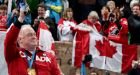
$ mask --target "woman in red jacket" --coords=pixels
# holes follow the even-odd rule
[[[128,23],[126,18],[121,18],[121,17],[120,13],[119,8],[117,8],[111,12],[107,11],[103,9],[102,10],[102,23],[101,21],[102,25],[103,35],[105,36],[110,40],[120,43],[128,44]],[[109,8],[106,7],[102,7],[107,9]]]

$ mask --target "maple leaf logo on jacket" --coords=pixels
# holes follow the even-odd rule
[[[96,41],[96,45],[95,46],[100,53],[100,56],[105,56],[111,58],[112,58],[115,53],[117,53],[116,48],[117,47],[115,47],[111,45],[110,45],[109,41],[104,38],[103,37],[103,42],[102,44],[101,40]]]

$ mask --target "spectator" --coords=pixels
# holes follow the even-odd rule
[[[0,4],[0,31],[6,31],[7,29],[6,23],[7,21],[7,5],[2,4],[1,6]]]
[[[33,21],[37,16],[39,14],[37,12],[38,4],[42,3],[43,0],[26,0],[27,4],[29,5],[32,18],[32,23]]]
[[[73,57],[79,61],[75,62],[74,66],[76,67],[76,73],[78,74],[79,71],[78,71],[81,66],[82,62],[85,57],[85,56],[89,54],[89,46],[88,46],[90,42],[89,42],[91,38],[92,33],[96,33],[100,32],[101,28],[101,26],[98,20],[99,18],[99,17],[96,11],[91,11],[88,16],[86,20],[85,20],[81,23],[75,27],[71,29],[73,29],[76,33],[75,38],[75,40],[74,40],[77,46],[78,46],[76,50],[78,51],[75,51],[80,53],[80,54]],[[90,61],[86,62],[89,63],[89,62]]]
[[[38,7],[38,14],[37,18],[38,20],[41,19],[45,21],[50,31],[51,32],[54,39],[54,40],[58,40],[57,37],[57,26],[56,28],[55,24],[51,18],[47,16],[45,16],[45,12],[47,8],[46,8],[44,4],[39,4]]]
[[[16,7],[15,10],[14,8],[10,14],[8,14],[7,25],[7,27],[10,27],[11,23],[16,21],[19,16],[19,11]],[[27,12],[25,13],[27,13],[25,17],[24,22],[26,24],[31,24],[32,18],[31,20],[31,15],[28,9],[27,8]]]
[[[32,26],[35,31],[36,32],[37,32],[39,25],[39,20],[38,19],[34,19],[34,22]]]
[[[128,44],[127,40],[128,42],[128,23],[126,18],[122,18],[121,15],[119,8],[115,8],[117,9],[113,9],[115,10],[111,12],[113,13],[109,13],[109,11],[102,9],[102,25],[103,35],[107,37],[109,38],[107,39],[109,39],[116,42],[121,43]]]
[[[58,24],[58,22],[60,18],[60,14],[63,8],[62,9],[62,4],[61,0],[44,0],[45,5],[49,11],[50,13],[49,14],[50,18],[54,20],[55,24]]]
[[[103,8],[102,7],[106,5],[109,0],[97,0],[96,5],[96,7],[98,7],[96,10],[99,16],[101,16],[101,13],[100,15],[101,11],[99,11]]]
[[[139,40],[140,36],[140,35],[138,35],[140,32],[140,4],[139,3],[135,3],[132,7],[131,10],[132,8],[132,14],[128,19],[128,25],[130,36],[130,38],[129,43],[132,44],[140,44],[140,38]]]
[[[134,44],[138,45],[137,50],[137,54],[138,52],[137,57],[138,59],[140,56],[140,48],[139,43],[140,45],[140,38],[139,40],[140,36],[140,35],[138,35],[140,32],[140,4],[138,3],[134,3],[133,5],[132,3],[131,11],[132,9],[132,14],[131,15],[128,19],[128,23],[129,35],[129,44]]]
[[[8,2],[8,0],[0,0],[0,5],[3,4],[7,4]]]
[[[73,12],[71,8],[67,8],[66,11],[65,9],[62,15],[62,18],[59,20],[58,25],[58,29],[60,37],[60,41],[73,41],[74,32],[71,30],[71,27],[74,27],[78,24],[76,22],[73,18]]]
[[[129,0],[126,0],[126,3],[121,6],[120,9],[122,17],[127,18],[131,15],[131,10],[129,5],[129,3],[130,5]]]
[[[101,31],[101,25],[99,21],[99,17],[96,11],[91,11],[88,16],[87,19],[82,22],[82,23],[87,24],[87,25],[92,27],[93,28],[98,32],[100,33]]]
[[[51,54],[47,52],[42,51],[37,49],[38,43],[35,31],[34,31],[30,25],[23,25],[23,23],[25,16],[24,12],[21,8],[19,17],[18,19],[10,29],[6,36],[4,47],[5,49],[5,58],[7,63],[8,69],[8,71],[9,75],[41,75],[60,75],[60,69],[59,71],[58,66],[54,56]],[[17,41],[18,43],[19,46],[17,46]]]
[[[135,3],[139,3],[139,0],[132,0],[130,3],[130,8],[132,8]]]
[[[132,62],[132,68],[128,73],[128,75],[140,75],[140,59],[136,61],[134,59]]]

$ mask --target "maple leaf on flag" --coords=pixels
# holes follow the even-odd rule
[[[110,45],[109,41],[104,38],[103,37],[103,42],[102,44],[101,40],[96,40],[96,45],[95,46],[100,53],[100,56],[104,56],[112,58],[113,56],[117,51],[116,52],[116,47],[115,47],[111,45]]]

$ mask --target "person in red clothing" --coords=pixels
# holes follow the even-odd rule
[[[82,23],[86,24],[91,27],[98,31],[99,32],[101,32],[101,25],[99,21],[99,17],[96,11],[91,11],[88,16],[87,19],[82,22]]]
[[[23,25],[23,21],[25,16],[23,9],[21,7],[20,11],[20,15],[17,21],[14,23],[13,24],[7,33],[6,36],[4,44],[4,50],[6,62],[7,62],[8,70],[9,75],[61,75],[60,70],[58,67],[55,56],[50,53],[49,53],[45,51],[40,50],[37,48],[38,44],[38,42],[35,31],[32,29],[31,25]]]
[[[101,11],[102,13],[102,23],[101,21],[102,25],[103,36],[106,36],[109,40],[124,44],[128,44],[128,22],[126,18],[122,18],[121,15],[119,8],[114,9],[111,13],[108,11],[108,7],[104,6]]]
[[[82,66],[82,63],[84,62],[82,62],[87,55],[89,55],[89,53],[90,45],[89,47],[90,41],[93,37],[91,35],[94,33],[100,33],[101,29],[101,26],[98,20],[99,18],[98,13],[97,15],[96,11],[91,11],[88,16],[86,20],[85,20],[81,23],[75,26],[76,27],[72,27],[70,28],[74,30],[73,31],[77,33],[75,33],[74,44],[75,44],[77,45],[75,49],[75,45],[72,47],[74,47],[73,50],[74,52],[75,50],[75,54],[73,51],[73,54],[71,54],[76,56],[71,56],[75,58],[73,59],[71,60],[75,62],[72,62],[72,66],[73,64],[76,68],[76,73],[77,75],[81,74],[79,72]],[[83,64],[86,64],[87,67],[89,67],[89,61]],[[94,74],[92,70],[92,68],[90,70],[92,75],[93,74]],[[74,61],[74,59],[78,60],[76,61]]]
[[[7,14],[6,16],[7,10],[7,5],[2,4],[1,6],[0,4],[0,31],[6,31],[7,29],[6,22],[7,24]]]
[[[58,25],[58,29],[60,40],[61,41],[73,41],[74,32],[69,28],[74,27],[78,24],[77,23],[73,18],[73,12],[71,8],[67,8],[66,11],[65,9],[62,15],[62,18],[59,20]]]

